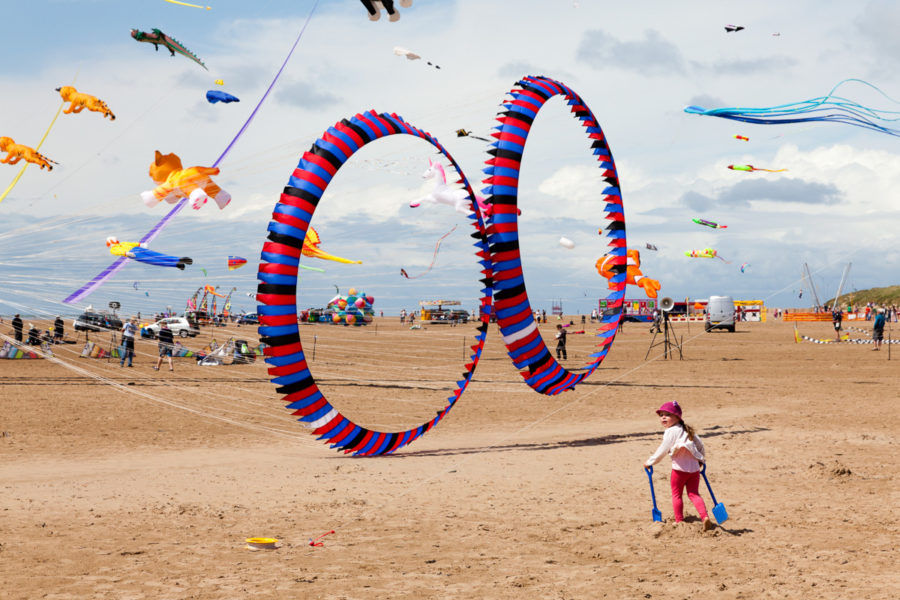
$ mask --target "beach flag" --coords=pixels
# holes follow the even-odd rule
[[[32,351],[24,351],[9,342],[5,342],[0,350],[0,359],[38,359],[43,357]],[[52,355],[52,351],[47,353]]]
[[[190,350],[183,346],[180,342],[176,342],[173,351],[173,357],[194,357],[194,352]]]
[[[237,256],[228,255],[228,269],[233,270],[237,269],[243,266],[247,263],[247,259]]]

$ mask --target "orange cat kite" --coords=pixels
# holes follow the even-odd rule
[[[210,198],[214,200],[220,209],[224,209],[231,200],[231,196],[212,181],[209,176],[220,174],[219,168],[197,167],[183,168],[180,158],[175,153],[164,155],[156,150],[154,163],[150,165],[149,176],[159,185],[153,190],[141,192],[141,198],[149,208],[164,200],[172,205],[183,198],[189,198],[195,210],[201,208]]]

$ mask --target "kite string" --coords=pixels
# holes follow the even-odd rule
[[[291,49],[287,55],[283,63],[265,92],[252,112],[244,124],[219,157],[211,167],[216,168],[227,155],[246,130],[278,80],[285,68],[293,53],[300,41],[318,5],[319,0],[315,1]]]

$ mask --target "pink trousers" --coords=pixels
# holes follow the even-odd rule
[[[671,485],[673,509],[676,523],[684,520],[682,495],[685,488],[687,489],[687,494],[702,520],[709,517],[708,516],[704,501],[698,493],[700,476],[699,472],[689,473],[673,469],[671,473]]]

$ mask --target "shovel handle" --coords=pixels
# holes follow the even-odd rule
[[[711,497],[714,505],[718,504],[718,503],[715,497],[708,479],[706,475],[706,465],[704,462],[702,465],[701,473],[705,482]]]
[[[655,492],[652,479],[653,471],[653,466],[648,466],[650,467],[645,467],[645,471],[647,474],[649,480],[651,492],[652,501],[655,509],[657,508],[655,496]]]

